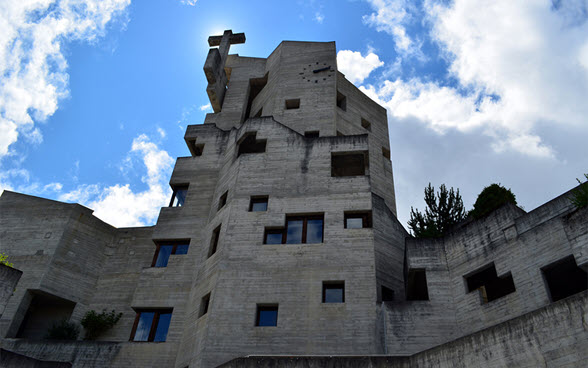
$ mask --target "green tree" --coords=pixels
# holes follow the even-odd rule
[[[114,310],[108,313],[104,310],[99,314],[93,310],[89,310],[85,315],[81,321],[81,323],[85,330],[85,339],[90,340],[94,340],[101,334],[114,326],[122,316],[122,313],[116,314]]]
[[[513,194],[511,190],[504,187],[499,184],[491,184],[483,189],[481,193],[478,196],[473,209],[470,213],[474,219],[478,219],[493,211],[506,203],[510,203],[517,204],[515,195]]]
[[[435,190],[431,183],[424,189],[424,199],[427,206],[423,215],[418,209],[414,210],[411,206],[411,216],[408,225],[414,236],[425,238],[440,237],[444,235],[451,227],[465,219],[466,213],[463,206],[463,202],[459,193],[459,189],[455,190],[452,188],[448,191],[444,184],[441,185],[439,191],[435,196]]]
[[[588,174],[583,174],[587,180],[586,182],[582,183],[580,179],[576,179],[580,185],[571,195],[571,200],[574,205],[579,208],[583,207],[588,206]]]
[[[3,264],[9,267],[13,267],[13,264],[7,261],[8,256],[3,253],[0,253],[0,264]]]

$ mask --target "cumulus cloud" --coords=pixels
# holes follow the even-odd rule
[[[67,64],[62,49],[65,42],[71,40],[93,41],[104,33],[106,25],[115,17],[121,14],[129,4],[130,0],[103,0],[26,1],[0,1],[0,76],[0,153],[0,158],[9,154],[10,146],[18,140],[19,134],[36,143],[42,141],[42,135],[34,123],[44,121],[56,111],[59,101],[68,95],[67,87],[68,83]]]
[[[140,159],[147,172],[141,180],[147,185],[147,189],[140,191],[134,191],[130,184],[118,184],[110,186],[103,186],[98,184],[82,185],[73,190],[58,196],[59,201],[76,202],[82,204],[94,210],[94,215],[106,222],[118,227],[141,226],[153,224],[158,216],[160,208],[166,205],[171,195],[171,190],[167,182],[173,166],[174,161],[171,156],[143,133],[133,140],[128,159],[133,160]]]
[[[538,125],[547,122],[555,126],[579,126],[586,123],[588,112],[588,67],[588,27],[586,7],[579,2],[560,2],[557,7],[538,1],[515,2],[503,0],[489,2],[480,0],[456,0],[450,3],[427,1],[423,8],[432,27],[430,34],[449,62],[449,74],[458,83],[445,85],[416,78],[389,80],[375,86],[363,86],[363,90],[388,108],[391,117],[398,119],[415,118],[441,134],[453,128],[464,133],[479,129],[495,140],[492,146],[496,152],[510,150],[537,157],[552,158],[558,155],[536,131]],[[389,12],[398,13],[398,3],[377,2],[383,6],[390,6]]]
[[[200,111],[212,111],[211,105],[209,102],[208,104],[202,105],[199,107]]]
[[[324,20],[325,16],[320,12],[316,12],[314,18],[317,23],[322,24]]]
[[[337,62],[338,70],[345,74],[346,78],[353,83],[362,83],[374,69],[381,67],[385,63],[380,60],[378,56],[372,52],[368,53],[364,58],[360,52],[356,52],[349,50],[342,50],[337,53]]]

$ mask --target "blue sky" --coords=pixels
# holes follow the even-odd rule
[[[400,0],[332,1],[179,1],[80,0],[48,1],[7,1],[0,8],[0,64],[0,188],[87,205],[98,217],[117,226],[151,225],[169,198],[168,180],[176,157],[190,154],[182,140],[186,125],[201,123],[209,110],[202,67],[208,50],[207,37],[227,29],[247,34],[246,44],[233,46],[231,52],[246,56],[267,57],[282,40],[336,41],[339,67],[353,83],[388,109],[393,164],[399,219],[406,225],[411,205],[423,209],[423,188],[430,182],[459,188],[469,209],[484,186],[497,182],[511,188],[527,211],[572,188],[588,169],[588,4],[587,0],[514,2],[505,0],[405,1]]]

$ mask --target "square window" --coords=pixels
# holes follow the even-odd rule
[[[300,99],[289,99],[285,101],[285,106],[287,110],[292,109],[298,109],[300,106]]]
[[[277,326],[278,310],[278,305],[257,305],[256,322],[256,326]]]
[[[367,152],[361,151],[357,152],[339,152],[331,154],[331,177],[352,176],[359,176],[366,175],[366,169],[368,161],[367,156]]]
[[[214,254],[216,253],[218,245],[220,234],[221,225],[219,225],[213,232],[211,240],[211,245],[209,251],[208,257],[210,257]]]
[[[175,255],[187,254],[189,248],[189,244],[190,240],[160,241],[156,242],[156,249],[152,263],[151,267],[166,267],[168,263],[170,255],[174,254]]]
[[[361,212],[345,212],[344,217],[344,227],[348,229],[368,228],[372,228],[372,220],[371,211],[363,211]]]
[[[219,210],[226,205],[228,195],[228,191],[226,191],[219,199],[218,210]]]
[[[381,301],[383,302],[390,301],[394,301],[394,296],[395,298],[394,292],[395,291],[385,286],[381,286]]]
[[[369,131],[371,131],[371,123],[365,119],[363,118],[361,118],[361,124],[363,128]]]
[[[145,342],[164,342],[166,339],[171,319],[172,309],[141,309],[137,310],[135,321],[131,334],[130,341]]]
[[[203,315],[207,314],[209,306],[210,300],[210,293],[209,293],[202,297],[200,306],[199,317],[203,316]]]
[[[250,199],[249,211],[252,212],[256,212],[267,211],[268,205],[268,196],[257,196],[253,197],[253,195]]]
[[[172,196],[169,207],[180,207],[184,205],[187,194],[188,189],[188,185],[179,185],[177,186],[172,186],[173,192]]]
[[[322,303],[344,303],[344,281],[323,281],[323,292]]]

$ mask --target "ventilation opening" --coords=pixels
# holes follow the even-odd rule
[[[394,301],[394,296],[395,298],[394,291],[394,290],[382,285],[381,288],[381,301],[383,302]]]
[[[332,177],[350,176],[360,176],[366,174],[367,156],[367,152],[360,152],[336,153],[332,153],[331,168],[332,169],[331,174]]]
[[[252,106],[253,102],[258,95],[263,89],[267,83],[269,73],[266,73],[264,77],[260,78],[253,78],[249,80],[249,94],[245,116],[243,121],[247,120],[250,116]],[[258,112],[260,115],[261,110]],[[257,118],[257,113],[256,115]]]
[[[361,123],[362,127],[369,131],[371,131],[371,123],[365,119],[363,118],[361,118]]]
[[[209,251],[208,257],[210,257],[214,254],[216,253],[218,245],[220,234],[221,225],[219,225],[213,232],[211,240],[211,245]]]
[[[16,336],[18,338],[23,338],[37,340],[45,338],[49,330],[54,324],[64,320],[69,320],[76,304],[70,301],[45,292],[29,290],[28,292],[32,297],[27,311]]]
[[[319,136],[319,131],[306,131],[304,134],[305,137],[310,138],[318,138]]]
[[[203,297],[202,296],[199,313],[199,317],[203,316],[203,315],[207,314],[209,306],[210,300],[210,293],[208,293],[208,294]]]
[[[241,138],[238,144],[238,157],[242,154],[249,153],[261,153],[265,152],[266,146],[266,140],[256,140],[256,132],[248,132]]]
[[[406,298],[410,301],[423,300],[429,300],[428,290],[426,277],[426,273],[424,269],[412,269],[408,271],[407,284],[407,294]]]
[[[196,144],[196,139],[191,139],[186,141],[189,149],[191,153],[192,157],[201,156],[203,152],[204,146],[204,144]]]
[[[502,297],[508,294],[515,292],[516,290],[511,273],[498,277],[497,274],[494,263],[493,263],[473,273],[468,276],[464,276],[467,284],[468,292],[479,290],[482,298],[482,303],[487,303]]]
[[[384,147],[382,147],[382,153],[385,158],[389,160],[390,160],[390,150]]]
[[[546,266],[541,269],[547,284],[549,293],[552,301],[554,302],[588,289],[588,276],[587,272],[577,266],[575,259],[572,254],[570,256]]]
[[[294,109],[298,109],[300,106],[300,99],[289,99],[285,101],[285,106],[287,110]]]
[[[337,91],[337,107],[338,107],[344,111],[346,111],[346,96]]]

